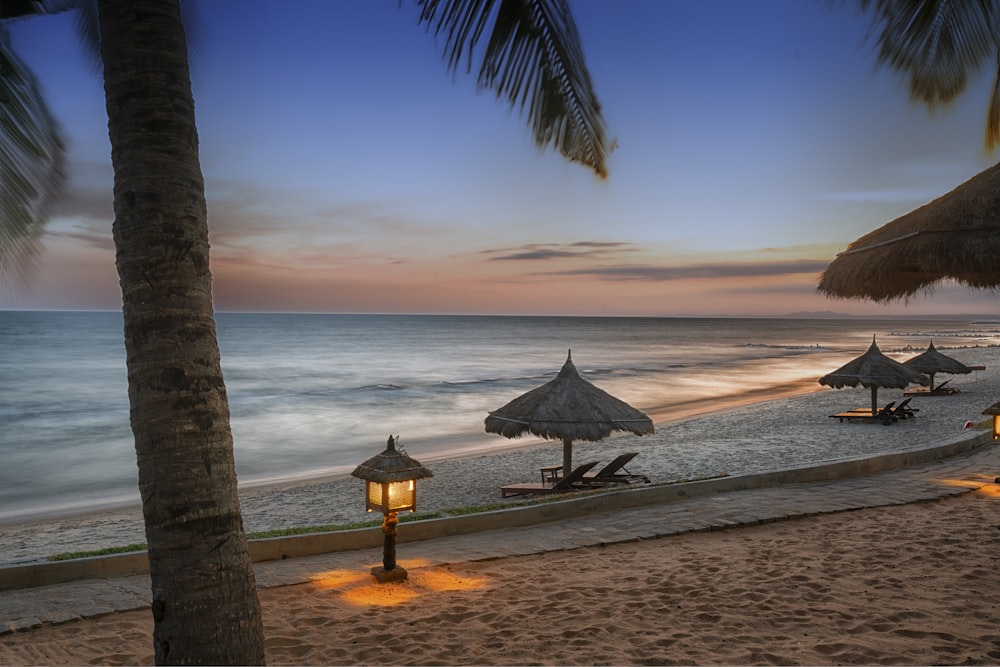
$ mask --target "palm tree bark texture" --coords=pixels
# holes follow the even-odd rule
[[[178,0],[99,0],[101,44],[114,178],[114,242],[122,295],[131,423],[134,436],[152,582],[155,661],[159,664],[264,664],[261,612],[239,505],[230,416],[213,316],[206,204],[188,66],[186,38]]]

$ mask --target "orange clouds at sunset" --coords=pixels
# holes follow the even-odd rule
[[[216,309],[253,311],[642,315],[767,315],[830,310],[858,314],[991,312],[992,296],[944,286],[937,294],[890,306],[830,301],[814,292],[819,273],[853,239],[955,187],[995,158],[980,151],[981,102],[973,96],[933,115],[910,105],[891,74],[873,69],[864,16],[812,2],[592,2],[572,5],[587,60],[616,148],[610,155],[607,181],[532,145],[523,120],[488,95],[476,94],[473,77],[448,75],[435,42],[419,26],[408,3],[307,2],[302,12],[274,13],[268,3],[248,0],[235,17],[220,3],[204,4],[192,73],[209,218]],[[12,43],[36,74],[68,138],[67,188],[48,230],[38,272],[21,292],[0,295],[0,309],[117,309],[120,305],[111,239],[112,183],[102,85],[81,53],[69,17],[59,15],[11,26]],[[989,89],[985,78],[969,82],[970,90]]]

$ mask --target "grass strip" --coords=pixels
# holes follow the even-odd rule
[[[452,508],[431,513],[419,513],[405,514],[399,517],[400,523],[475,514],[561,501],[604,492],[610,488],[599,488],[535,497],[518,501],[494,502],[477,505]],[[367,528],[381,525],[381,519],[344,524],[303,526],[248,533],[247,538],[251,540],[265,539]],[[148,547],[144,542],[129,545],[86,551],[60,553],[47,557],[48,561],[62,561],[74,559],[145,551]],[[654,484],[652,486],[694,482],[728,476],[728,472],[716,475]]]

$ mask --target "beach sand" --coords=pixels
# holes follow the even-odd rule
[[[1000,487],[992,486],[948,500],[822,515],[783,522],[600,547],[413,570],[408,582],[376,586],[368,576],[261,590],[269,664],[412,665],[437,664],[1000,664]],[[152,664],[150,612],[135,611],[17,633],[0,638],[0,665]]]
[[[408,582],[377,586],[370,575],[262,590],[268,661],[277,664],[1000,664],[1000,499],[996,484],[960,497],[934,502],[856,511],[623,544],[412,570]],[[622,450],[642,452],[629,469],[662,481],[718,474],[757,471],[937,444],[962,433],[966,421],[983,421],[982,410],[1000,398],[1000,348],[974,348],[945,353],[988,370],[951,379],[961,394],[917,399],[918,417],[888,426],[840,422],[827,415],[866,403],[867,390],[824,390],[728,410],[705,417],[659,424],[654,436],[629,436],[575,446],[575,460],[610,459]],[[34,629],[0,637],[0,664],[148,664],[152,662],[150,612],[136,611]],[[499,501],[498,485],[533,479],[539,467],[559,458],[559,445],[543,444],[500,453],[433,463],[434,479],[420,483],[424,510]],[[337,479],[242,491],[247,529],[327,523],[358,514],[363,494],[358,479]],[[133,508],[114,512],[0,527],[3,558],[31,558],[57,551],[142,541],[141,519]],[[902,398],[900,389],[880,393],[880,403]]]

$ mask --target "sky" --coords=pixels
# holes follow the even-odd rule
[[[488,92],[476,92],[474,75],[448,73],[441,55],[442,41],[417,24],[418,9],[410,0],[201,0],[189,20],[192,80],[208,206],[215,308],[220,311],[658,316],[776,316],[805,310],[888,316],[998,312],[996,294],[946,284],[928,296],[890,305],[828,299],[815,292],[819,274],[851,241],[950,190],[998,160],[982,148],[991,72],[977,76],[956,104],[932,112],[909,101],[899,76],[875,66],[869,19],[849,5],[819,0],[573,0],[571,5],[609,134],[617,140],[605,182],[550,150],[537,151],[523,117]],[[0,293],[0,309],[120,309],[111,235],[113,178],[101,77],[76,38],[71,17],[63,15],[16,22],[10,26],[12,45],[36,76],[68,140],[68,188],[48,226],[36,274],[17,292]]]

